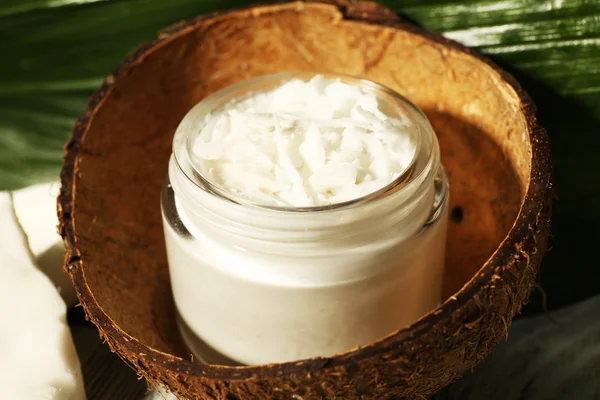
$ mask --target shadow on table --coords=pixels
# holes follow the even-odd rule
[[[69,309],[69,323],[81,363],[84,382],[86,390],[87,400],[140,400],[148,392],[145,380],[139,379],[136,373],[115,354],[111,352],[107,344],[103,344],[96,328],[92,323],[85,321],[82,308]]]

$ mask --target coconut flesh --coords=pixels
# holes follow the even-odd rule
[[[75,290],[68,276],[64,273],[62,268],[65,254],[64,247],[60,236],[57,231],[58,221],[56,211],[56,200],[60,187],[59,182],[52,182],[34,185],[17,191],[13,193],[15,211],[19,222],[26,234],[28,243],[37,265],[48,277],[54,284],[69,308],[77,304],[77,298]]]
[[[25,235],[16,217],[11,194],[5,192],[0,194],[0,262],[0,385],[3,399],[36,400],[79,400],[86,399],[80,364],[66,319],[66,306],[53,284],[36,266]]]

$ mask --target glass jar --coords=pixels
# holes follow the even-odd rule
[[[327,78],[336,78],[377,96],[381,110],[392,118],[409,118],[416,151],[410,168],[389,185],[365,197],[329,206],[286,208],[253,204],[213,186],[200,175],[190,156],[194,135],[200,132],[205,116],[235,99],[271,89],[292,78],[308,80],[315,74],[298,72],[264,76],[234,85],[206,97],[187,114],[176,131],[162,202],[163,220],[171,282],[182,337],[198,360],[209,364],[248,365],[290,361],[319,356],[332,356],[382,338],[412,323],[439,304],[441,297],[447,218],[448,185],[441,162],[437,139],[425,115],[406,99],[385,87],[363,79],[322,73]]]

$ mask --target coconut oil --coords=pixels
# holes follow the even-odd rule
[[[204,99],[186,115],[176,132],[162,204],[166,244],[171,281],[182,336],[197,359],[209,364],[248,365],[290,361],[318,356],[329,357],[378,340],[416,321],[440,302],[445,248],[448,187],[440,159],[437,139],[425,116],[410,102],[389,89],[363,79],[328,74],[318,77],[308,73],[288,73],[266,76],[236,84]],[[315,104],[315,98],[302,98],[298,88],[294,110],[275,111],[258,107],[256,99],[295,82],[322,89],[334,81],[353,89],[357,100],[331,110],[331,98],[309,112],[306,104]],[[268,141],[270,135],[287,135],[288,141],[278,148],[264,160],[240,147],[229,152],[242,135],[253,135]],[[360,134],[350,133],[362,144],[379,134],[378,158],[365,144],[366,162],[349,151],[341,155],[344,130],[357,128]],[[240,112],[237,128],[215,129],[219,117],[229,110]],[[332,132],[341,134],[338,146],[314,145],[314,126],[323,139]],[[342,173],[319,174],[319,168],[342,164]],[[274,169],[289,161],[288,170],[278,176]],[[351,179],[344,185],[337,184],[335,179],[349,174]],[[364,99],[357,116],[350,108]],[[302,152],[301,146],[311,140],[310,151]],[[375,181],[367,191],[359,185]],[[234,134],[236,140],[227,142],[223,137]],[[345,117],[343,124],[331,123]],[[260,180],[252,175],[260,170]]]

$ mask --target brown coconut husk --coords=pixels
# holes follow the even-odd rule
[[[282,399],[352,398],[397,399],[426,398],[480,362],[498,342],[506,338],[509,325],[532,289],[547,240],[552,193],[549,146],[546,134],[536,123],[534,104],[511,76],[470,49],[399,20],[392,12],[372,3],[340,1],[331,3],[301,2],[262,6],[211,15],[175,25],[135,51],[106,80],[74,127],[73,136],[66,146],[59,209],[61,228],[68,250],[66,267],[87,314],[112,349],[149,381],[162,383],[177,394],[190,399]],[[444,303],[412,325],[374,343],[335,357],[252,367],[204,366],[191,361],[177,334],[162,231],[159,201],[174,131],[185,113],[204,96],[235,82],[263,74],[296,70],[318,70],[357,75],[385,84],[409,98],[424,110],[438,134],[451,186],[452,219],[449,231]]]

